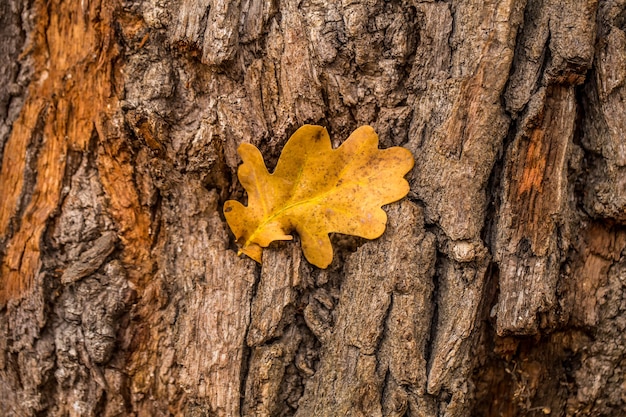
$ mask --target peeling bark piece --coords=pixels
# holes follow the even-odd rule
[[[585,208],[592,216],[600,218],[612,218],[623,224],[626,224],[626,140],[626,110],[623,104],[626,99],[626,35],[624,31],[612,26],[606,35],[602,35],[598,41],[599,49],[595,59],[595,69],[585,85],[582,103],[584,109],[582,125],[583,129],[582,144],[585,149],[591,152],[589,168],[590,173],[586,177],[586,191],[584,197]]]
[[[132,409],[137,410],[138,415],[159,415],[160,411],[174,406],[181,415],[194,415],[201,412],[217,417],[240,416],[242,382],[244,378],[247,350],[245,337],[250,321],[250,312],[255,276],[255,262],[239,258],[229,248],[225,225],[217,211],[219,197],[217,190],[207,191],[198,180],[192,180],[190,175],[183,177],[169,165],[159,165],[160,175],[159,191],[163,199],[160,208],[160,223],[159,240],[154,252],[173,254],[159,259],[157,271],[140,297],[133,311],[136,320],[127,327],[124,342],[130,354],[125,370],[129,376],[129,397]],[[181,207],[185,207],[185,213],[181,216]]]
[[[207,405],[213,415],[220,417],[236,416],[240,414],[240,389],[243,376],[243,362],[245,347],[245,332],[250,320],[250,306],[252,284],[249,280],[252,272],[251,262],[239,258],[233,253],[221,255],[225,250],[213,250],[212,256],[215,261],[206,271],[206,285],[200,285],[192,292],[181,306],[190,313],[182,314],[177,325],[178,338],[174,347],[178,361],[182,368],[178,374],[180,382],[196,393],[196,400]],[[222,271],[229,271],[229,277],[225,281]]]
[[[522,33],[518,36],[513,71],[509,78],[509,82],[504,95],[507,109],[514,114],[520,112],[530,99],[542,75],[541,68],[544,64],[546,57],[547,42],[549,38],[548,18],[550,14],[549,3],[541,0],[529,0],[526,6],[525,19]]]
[[[592,62],[594,51],[594,40],[596,32],[596,21],[595,17],[598,4],[598,0],[580,0],[564,2],[559,0],[550,0],[549,5],[549,18],[550,40],[549,44],[551,56],[551,61],[545,71],[544,76],[550,83],[575,85],[580,84],[585,80],[585,75]]]
[[[577,84],[583,82],[586,71],[591,65],[593,54],[593,39],[595,35],[594,17],[597,4],[597,0],[587,0],[568,2],[556,0],[529,0],[526,6],[524,27],[517,43],[515,60],[505,95],[507,109],[515,115],[523,110],[542,83],[556,83]]]
[[[233,57],[236,51],[239,33],[239,24],[241,9],[240,0],[231,1],[223,0],[185,0],[179,9],[178,22],[172,38],[173,41],[191,44],[202,50],[202,62],[211,65],[219,65]]]
[[[289,381],[285,385],[285,378],[287,369],[294,361],[302,337],[295,325],[288,329],[280,340],[267,346],[261,346],[253,348],[248,369],[245,393],[245,398],[242,415],[248,417],[270,417],[279,415],[279,410],[286,405],[280,403],[284,399]]]
[[[503,186],[502,205],[499,209],[495,256],[500,268],[500,296],[497,308],[497,334],[535,334],[538,330],[537,315],[552,308],[556,300],[555,293],[560,263],[559,248],[559,227],[566,219],[566,195],[567,189],[566,166],[568,151],[573,135],[575,113],[574,91],[572,86],[552,86],[535,95],[528,114],[522,122],[522,129],[507,152]]]
[[[429,362],[428,385],[428,394],[438,395],[443,388],[451,392],[459,391],[457,398],[445,407],[458,407],[464,400],[466,393],[461,393],[458,388],[465,385],[471,374],[474,358],[471,357],[471,345],[483,297],[483,293],[489,259],[486,249],[483,248],[473,263],[463,263],[448,259],[444,260],[438,272],[439,279],[437,303],[438,309],[437,313],[438,317],[432,342],[432,356]]]
[[[102,264],[113,251],[118,240],[117,234],[112,231],[104,233],[101,237],[95,240],[91,248],[82,253],[79,260],[66,269],[61,278],[61,282],[64,284],[75,282],[83,278],[88,276],[98,270]]]
[[[240,42],[247,43],[256,40],[261,37],[267,23],[270,19],[277,11],[277,5],[275,1],[271,0],[243,0],[242,2],[240,38]]]
[[[397,412],[405,408],[410,408],[412,413],[427,415],[435,415],[428,410],[436,405],[436,399],[427,395],[427,353],[434,310],[433,304],[435,248],[435,235],[428,233],[422,234],[418,232],[415,237],[404,237],[404,241],[410,246],[417,247],[415,257],[412,261],[420,269],[411,275],[397,276],[389,313],[385,323],[386,333],[380,348],[380,357],[383,364],[381,371],[388,367],[388,373],[384,390],[391,393],[383,396],[383,414]]]
[[[301,274],[307,273],[306,264],[302,262],[302,253],[298,245],[290,245],[277,243],[267,248],[264,254],[264,262],[256,294],[252,303],[251,321],[247,337],[248,346],[259,346],[271,339],[281,337],[283,330],[280,325],[284,317],[285,308],[296,301],[297,289],[301,281]]]
[[[420,40],[416,50],[416,54],[411,71],[410,78],[416,89],[427,89],[427,81],[434,80],[445,80],[448,76],[448,72],[451,62],[451,48],[449,42],[450,34],[453,28],[453,20],[449,3],[433,2],[420,2],[416,5],[418,16],[421,20],[420,31]]]
[[[501,143],[506,136],[509,120],[500,101],[512,62],[515,37],[523,14],[516,1],[505,1],[498,4],[460,4],[452,21],[445,16],[446,9],[440,10],[442,22],[452,24],[452,46],[451,65],[455,70],[446,79],[434,80],[426,84],[426,89],[416,97],[411,125],[409,148],[417,158],[413,172],[412,189],[425,204],[425,213],[428,223],[438,223],[448,237],[454,240],[477,239],[483,226],[487,201],[485,189]],[[487,37],[477,38],[471,25],[482,25],[491,28]],[[432,36],[444,36],[449,29],[443,26],[441,34]],[[476,8],[481,8],[485,11],[478,18]],[[434,46],[427,45],[427,55]]]
[[[323,346],[318,370],[308,382],[296,416],[355,416],[359,415],[382,416],[382,392],[384,385],[385,370],[389,367],[396,379],[410,385],[409,391],[420,386],[424,390],[425,372],[424,348],[428,333],[430,313],[428,300],[430,296],[427,290],[431,285],[428,281],[434,260],[434,240],[432,235],[425,240],[423,228],[413,229],[414,225],[422,225],[421,209],[406,200],[389,207],[389,229],[379,240],[364,244],[347,261],[345,276],[336,310],[336,324],[328,340]],[[390,314],[393,291],[408,297],[416,297],[415,310],[401,311],[404,303],[400,302],[397,309]],[[388,340],[382,340],[385,323],[389,321],[393,330]],[[408,367],[415,365],[416,369],[402,369],[404,365]],[[398,353],[397,358],[392,359],[387,356]],[[418,318],[417,324],[412,325],[412,320]],[[381,362],[390,364],[381,367]],[[425,294],[418,292],[425,289]]]
[[[283,104],[277,112],[279,122],[286,123],[294,119],[301,124],[309,120],[320,120],[325,117],[325,106],[318,74],[316,72],[310,52],[310,42],[304,34],[308,32],[303,22],[302,13],[296,3],[288,2],[281,7],[282,16],[280,29],[282,34],[283,50],[277,63],[278,93],[275,100]]]

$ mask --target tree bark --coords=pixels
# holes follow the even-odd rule
[[[410,1],[174,0],[114,1],[6,0],[0,3],[0,380],[0,407],[7,416],[596,416],[622,416],[626,411],[626,52],[626,0],[492,0]],[[262,265],[240,256],[221,211],[226,199],[246,199],[236,176],[240,143],[256,144],[272,168],[289,136],[306,122],[326,126],[336,147],[359,125],[370,124],[378,131],[382,147],[403,146],[415,155],[409,197],[386,207],[389,219],[386,233],[375,241],[332,235],[335,258],[326,271],[307,264],[297,242],[275,243],[265,250]]]

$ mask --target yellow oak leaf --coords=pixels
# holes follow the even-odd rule
[[[333,150],[327,130],[321,126],[304,125],[293,134],[284,147],[273,174],[268,172],[260,152],[255,146],[245,143],[239,146],[238,152],[244,163],[238,168],[238,178],[248,194],[248,207],[234,200],[227,201],[224,206],[224,214],[229,225],[236,237],[240,252],[261,263],[262,249],[275,240],[291,240],[293,231],[298,232],[305,257],[312,264],[324,269],[332,262],[333,250],[328,234],[333,232],[374,239],[382,235],[386,226],[387,217],[381,206],[394,202],[406,196],[409,190],[409,183],[402,177],[413,168],[414,161],[411,152],[401,147],[378,150],[378,136],[370,125],[357,128],[342,145]]]

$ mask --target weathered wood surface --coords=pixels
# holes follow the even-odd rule
[[[206,0],[82,1],[8,0],[0,3],[0,408],[8,416],[237,416],[444,416],[623,415],[626,410],[624,356],[626,352],[626,258],[626,0],[381,1]],[[305,122],[326,125],[336,146],[357,126],[370,123],[379,133],[382,146],[404,146],[415,154],[409,198],[388,207],[389,229],[380,239],[370,242],[334,235],[335,261],[324,272],[306,263],[296,242],[275,244],[265,251],[263,266],[239,256],[220,210],[226,198],[245,199],[236,177],[238,144],[249,141],[259,147],[272,167],[289,135]]]

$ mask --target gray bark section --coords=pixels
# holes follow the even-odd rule
[[[88,154],[70,154],[62,202],[44,237],[41,267],[32,293],[3,307],[0,318],[0,406],[10,416],[50,415],[381,416],[467,416],[479,414],[530,415],[544,407],[556,415],[620,415],[626,406],[623,394],[624,316],[626,191],[625,8],[624,1],[466,1],[434,2],[241,0],[156,0],[120,5],[119,60],[117,64],[120,110],[103,122]],[[297,243],[281,243],[266,249],[262,268],[247,258],[238,258],[220,211],[225,198],[244,198],[235,178],[240,142],[257,144],[272,167],[289,135],[305,122],[326,125],[336,145],[361,124],[371,124],[379,134],[382,146],[406,146],[416,157],[409,198],[388,207],[389,227],[380,239],[370,242],[335,236],[336,258],[328,270],[320,271],[304,261]],[[147,284],[128,279],[134,265],[124,262],[127,242],[119,240],[99,175],[100,143],[113,140],[131,154],[132,175],[142,208],[150,212],[153,267]],[[12,1],[0,6],[2,50],[10,58],[0,63],[0,151],[23,100],[29,55],[19,58],[29,27],[27,7]]]

